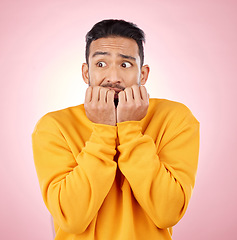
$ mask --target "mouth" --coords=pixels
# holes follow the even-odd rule
[[[117,108],[119,101],[119,99],[118,98],[114,98],[114,102],[115,108]]]
[[[114,100],[115,107],[117,108],[119,101],[118,95],[120,91],[123,91],[121,90],[117,91],[115,91]]]
[[[115,92],[114,98],[118,99],[118,97],[120,90],[119,92]]]
[[[107,87],[109,88],[107,89],[114,90],[117,95],[121,90],[122,92],[122,89],[118,88]]]
[[[113,84],[107,83],[109,84],[104,84],[100,86],[105,87],[111,90],[114,90],[115,92],[114,98],[114,102],[115,108],[117,108],[119,101],[119,100],[118,96],[119,92],[123,91],[125,88],[126,87],[123,87],[117,84]]]
[[[120,90],[115,91],[114,100],[115,108],[117,108],[119,102],[119,98],[118,95],[121,90],[122,92],[121,88]],[[113,88],[113,90],[114,90],[114,89]]]
[[[114,100],[115,108],[117,108],[119,101],[118,95],[121,90],[122,92],[122,89],[114,88],[109,87],[110,90],[114,90],[115,91]]]

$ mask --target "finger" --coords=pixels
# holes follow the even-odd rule
[[[108,90],[107,93],[107,103],[111,103],[112,102],[113,104],[114,100],[115,92],[114,90]]]
[[[107,96],[108,89],[107,89],[103,87],[101,87],[99,93],[99,101],[104,102],[105,103],[107,99],[106,100]]]
[[[148,101],[149,97],[149,93],[148,95],[146,88],[143,86],[140,87],[141,96],[144,101]]]
[[[86,91],[85,97],[85,101],[86,103],[91,101],[92,95],[92,87],[88,87]]]
[[[131,87],[127,87],[129,88],[125,88],[124,93],[125,91],[125,99],[128,103],[129,102],[134,100],[133,92]]]
[[[92,97],[91,101],[93,101],[98,102],[99,98],[100,87],[96,86],[97,87],[93,87],[92,93]]]
[[[118,95],[119,100],[119,104],[124,104],[126,101],[126,96],[125,91],[120,91]]]
[[[134,97],[135,100],[142,99],[142,98],[139,86],[137,85],[133,85],[132,88],[133,93]]]

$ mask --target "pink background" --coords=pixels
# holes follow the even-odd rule
[[[174,229],[173,239],[177,240],[190,239],[236,239],[235,234],[237,219],[237,197],[236,184],[237,180],[236,137],[237,129],[236,94],[237,24],[236,9],[237,5],[236,1],[205,0],[195,1],[183,0],[179,1],[131,0],[120,0],[115,3],[111,1],[47,0],[36,1],[30,0],[0,0],[0,79],[1,133],[0,202],[0,239],[49,240],[53,239],[50,216],[42,200],[33,160],[31,146],[31,134],[38,119],[47,112],[83,103],[86,86],[81,77],[81,65],[84,60],[85,35],[95,22],[107,18],[118,18],[136,22],[146,33],[145,62],[151,66],[151,72],[147,87],[151,97],[166,98],[182,102],[190,108],[201,124],[201,135],[200,158],[196,184],[190,204],[185,216]]]

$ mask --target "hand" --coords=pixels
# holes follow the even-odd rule
[[[86,114],[89,120],[90,120],[95,123],[97,123],[115,126],[116,124],[116,112],[114,103],[114,99],[115,91],[107,89],[107,88],[96,86],[97,87],[93,87],[89,86],[86,92],[84,105]]]
[[[146,88],[143,86],[139,87],[138,85],[134,85],[131,87],[127,88],[126,87],[124,91],[119,92],[119,102],[117,108],[117,122],[132,121],[139,121],[146,116],[149,105],[149,97]]]

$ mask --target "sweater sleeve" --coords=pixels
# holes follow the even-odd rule
[[[163,134],[162,148],[158,151],[159,147],[150,136],[141,134],[142,129],[140,121],[118,123],[118,134],[120,145],[118,148],[120,155],[118,165],[121,171],[129,182],[134,195],[138,202],[157,227],[161,228],[169,228],[176,224],[184,214],[191,196],[194,185],[197,167],[199,144],[199,124],[195,118],[190,114],[180,121],[175,127],[170,126],[169,130]]]
[[[97,213],[109,191],[113,183],[115,177],[117,165],[112,159],[116,153],[115,147],[116,145],[115,140],[117,136],[116,126],[111,126],[93,123],[93,130],[89,140],[85,144],[85,146],[75,159],[57,123],[53,118],[46,115],[38,123],[32,135],[33,154],[37,173],[44,202],[56,222],[64,231],[76,234],[83,233]]]

